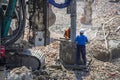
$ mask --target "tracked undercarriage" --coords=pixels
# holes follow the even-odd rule
[[[27,67],[32,69],[33,70],[37,70],[43,68],[45,65],[45,57],[43,53],[40,52],[42,51],[35,49],[28,49],[21,51],[17,52],[19,51],[13,52],[7,52],[10,53],[6,55],[6,67],[10,69],[12,69],[16,67],[26,66]]]

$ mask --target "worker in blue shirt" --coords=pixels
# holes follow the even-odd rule
[[[86,60],[87,62],[86,57],[86,46],[85,46],[87,42],[88,44],[88,39],[84,34],[84,29],[80,29],[80,35],[78,35],[75,39],[75,41],[77,45],[77,49],[76,62],[77,65],[80,65],[80,53],[82,56],[84,66],[85,64],[86,66]]]

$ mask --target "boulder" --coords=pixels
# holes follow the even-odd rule
[[[10,72],[7,78],[7,80],[33,80],[33,78],[32,71],[24,66],[23,67],[15,68],[12,70]]]

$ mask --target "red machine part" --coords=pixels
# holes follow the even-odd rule
[[[0,46],[0,57],[4,58],[5,56],[5,47],[4,46]]]

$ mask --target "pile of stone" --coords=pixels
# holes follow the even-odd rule
[[[113,65],[112,63],[108,62],[104,62],[104,63],[100,61],[94,60],[96,61],[92,64],[91,68],[90,75],[89,75],[86,77],[84,77],[84,80],[94,80],[92,79],[101,80],[115,80],[113,79],[118,80],[120,79],[120,73],[119,66]]]
[[[88,72],[82,70],[78,70],[68,69],[66,68],[65,70],[61,68],[51,68],[50,65],[55,65],[56,61],[56,57],[60,56],[59,55],[59,42],[56,42],[52,43],[53,44],[46,46],[48,47],[41,47],[39,48],[47,54],[46,57],[47,61],[46,59],[47,63],[46,61],[47,66],[46,64],[46,69],[48,70],[50,75],[49,75],[51,79],[64,80],[62,79],[77,80],[81,80],[79,79],[88,80],[95,80],[93,79],[100,80],[114,80],[112,79],[119,80],[120,78],[120,66],[119,68],[120,59],[113,60],[112,62],[106,62],[100,61],[94,58],[93,57],[92,65],[91,63],[90,68]],[[86,55],[90,55],[89,53]],[[53,56],[51,55],[56,54]],[[54,51],[55,49],[57,51]],[[50,54],[48,53],[51,52]],[[53,51],[51,51],[52,49]]]
[[[120,3],[112,3],[108,1],[110,0],[99,0],[101,1],[98,0],[96,1],[94,1],[92,9],[93,9],[92,17],[93,19],[92,18],[93,22],[92,20],[94,26],[96,26],[100,27],[101,23],[103,23],[107,21],[109,20],[107,19],[109,19],[115,15],[118,15],[120,10],[120,5],[119,7]]]
[[[23,67],[15,68],[9,72],[6,80],[33,80],[33,78],[32,71],[24,66]]]
[[[46,65],[50,64],[55,63],[54,60],[57,59],[58,59],[59,51],[59,42],[54,42],[49,45],[45,47],[38,47],[45,55],[46,56],[45,61],[46,61]]]

